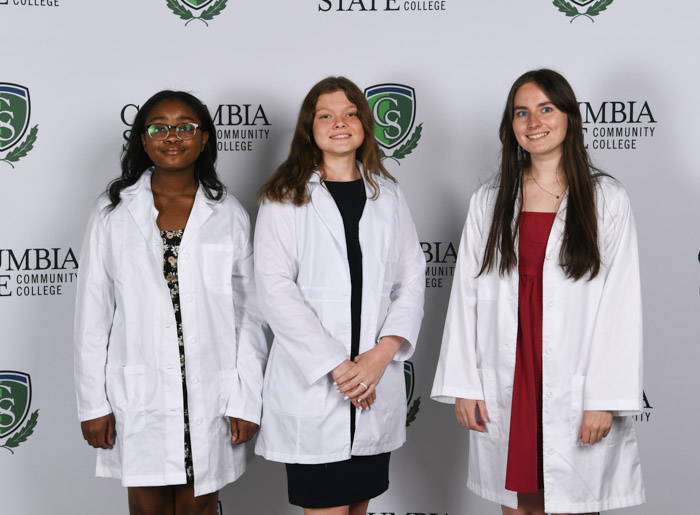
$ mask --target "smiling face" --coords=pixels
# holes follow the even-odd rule
[[[344,91],[336,91],[334,92],[321,94],[318,98],[315,109],[313,125],[313,135],[316,144],[323,154],[324,161],[333,157],[355,156],[356,150],[362,145],[365,136],[363,126],[357,115],[357,107],[349,101]]]
[[[529,153],[532,159],[551,157],[556,158],[561,158],[563,143],[567,133],[568,118],[566,114],[558,109],[537,84],[531,82],[525,84],[518,89],[514,97],[513,118],[512,126],[515,137],[522,148]]]
[[[204,149],[209,136],[208,132],[201,132],[199,127],[194,138],[183,141],[177,137],[173,128],[166,139],[159,141],[154,140],[145,133],[141,135],[143,147],[151,160],[157,173],[168,172],[186,172],[194,175],[195,162]],[[197,124],[201,126],[201,122],[192,108],[184,101],[177,99],[167,99],[160,102],[151,110],[146,119],[146,126],[153,124],[163,124],[171,126],[188,122]]]

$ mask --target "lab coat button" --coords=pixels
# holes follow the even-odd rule
[[[546,394],[546,396],[549,400],[550,399],[553,397],[553,393],[550,391],[549,390]]]
[[[189,253],[184,253],[182,256],[182,258],[187,259],[189,259],[190,255]]]
[[[554,351],[553,350],[551,347],[547,347],[545,351],[545,353],[549,355],[550,354]]]
[[[549,300],[547,303],[548,308],[549,307],[553,307],[555,303],[553,300]]]
[[[193,384],[197,384],[199,383],[199,379],[198,377],[194,377],[191,379],[191,383]]]
[[[192,295],[186,295],[184,299],[186,303],[191,303],[193,299]]]
[[[550,448],[547,450],[547,454],[550,455],[550,456],[555,454],[557,452],[554,449]]]
[[[191,335],[188,339],[188,341],[191,345],[192,344],[196,343],[196,337],[192,336]]]
[[[171,327],[171,325],[169,324],[165,324],[164,327],[164,329],[170,329]]]
[[[202,424],[202,420],[201,419],[197,419],[195,422],[196,427],[197,426],[200,426]]]
[[[547,254],[545,259],[547,260],[551,260],[551,254]]]

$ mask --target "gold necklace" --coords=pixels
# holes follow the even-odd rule
[[[531,172],[530,171],[530,176],[536,184],[541,190],[554,197],[557,199],[560,199],[560,197],[563,192],[558,195],[553,193],[542,187],[535,177],[533,173]],[[557,182],[559,185],[558,177],[557,175]]]

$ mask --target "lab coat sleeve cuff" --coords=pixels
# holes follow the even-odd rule
[[[305,374],[305,377],[310,386],[326,375],[331,373],[335,368],[348,359],[348,356],[339,352],[339,353],[330,358],[320,365],[311,371]]]
[[[404,338],[404,340],[394,356],[394,361],[404,361],[410,359],[414,353],[415,349],[414,345],[408,340]]]
[[[229,417],[240,418],[259,425],[260,423],[262,408],[262,374],[252,374],[252,377],[244,375],[242,370],[236,369],[231,386],[226,409],[224,414]]]
[[[79,411],[78,415],[80,422],[84,422],[90,420],[96,419],[113,413],[111,408],[108,403],[106,406],[97,408],[91,410],[85,411]]]
[[[431,399],[432,399],[438,402],[450,404],[455,404],[457,398],[477,400],[484,400],[483,390],[473,390],[456,387],[442,386],[442,387],[433,389],[431,393]]]
[[[614,410],[612,413],[614,417],[622,417],[639,415],[641,412],[641,410]]]
[[[382,338],[386,336],[397,336],[404,339],[402,343],[394,356],[393,361],[405,361],[411,358],[415,350],[414,346],[409,339],[405,338],[399,334],[394,332],[388,332],[383,330],[380,334],[375,343],[375,345],[379,343]]]
[[[641,412],[641,402],[633,400],[586,400],[584,403],[584,411],[598,411],[627,412],[632,415]]]
[[[388,320],[382,328],[376,341],[377,344],[384,336],[397,336],[403,338],[404,340],[394,357],[394,361],[404,361],[411,358],[415,350],[415,345],[420,327],[422,317],[416,317],[419,319],[412,323],[408,323],[408,318],[404,318],[405,323],[394,324]]]
[[[253,423],[257,424],[259,427],[261,417],[259,412],[249,411],[242,409],[232,408],[228,408],[226,411],[225,416],[231,418],[235,418],[244,420]]]

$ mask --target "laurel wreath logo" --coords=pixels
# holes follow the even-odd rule
[[[421,137],[422,129],[422,122],[416,128],[408,140],[395,151],[391,156],[387,156],[384,151],[380,149],[381,153],[381,159],[392,159],[400,165],[400,160],[412,153],[412,151],[416,148]]]
[[[0,448],[4,448],[14,454],[13,448],[17,448],[22,443],[26,441],[33,433],[37,423],[39,410],[35,410],[30,416],[29,420],[26,425],[6,441]]]
[[[571,23],[579,17],[585,17],[591,20],[592,23],[596,21],[592,18],[603,12],[612,4],[614,0],[599,0],[586,9],[586,11],[582,13],[573,5],[567,0],[554,0],[553,5],[557,7],[559,11],[572,18],[570,22]]]
[[[202,21],[207,27],[208,25],[207,21],[210,21],[222,12],[225,8],[228,0],[218,0],[212,5],[203,11],[200,16],[195,16],[191,11],[187,9],[176,0],[166,0],[167,5],[173,13],[181,18],[181,19],[186,20],[185,27],[194,20]]]
[[[38,125],[35,125],[30,131],[29,135],[27,137],[19,146],[8,152],[4,158],[0,159],[0,162],[7,162],[13,169],[15,168],[13,164],[19,161],[23,157],[24,157],[32,150],[37,138],[38,129]]]
[[[420,407],[420,403],[421,397],[418,397],[412,404],[407,414],[406,423],[406,427],[409,427],[411,423],[415,420]]]

